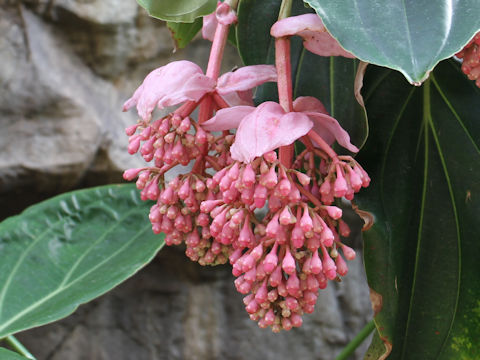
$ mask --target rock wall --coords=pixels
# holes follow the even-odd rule
[[[124,128],[136,120],[134,113],[121,113],[121,106],[150,70],[175,59],[192,59],[205,68],[208,52],[208,42],[198,38],[187,49],[173,53],[169,32],[161,22],[150,18],[131,0],[0,0],[0,204],[0,219],[16,213],[31,204],[55,194],[77,188],[121,181],[121,173],[125,168],[137,166],[140,160],[127,154]],[[342,283],[332,284],[320,295],[316,313],[305,317],[305,326],[287,333],[276,334],[258,328],[247,316],[239,294],[235,291],[229,267],[203,268],[188,261],[180,250],[164,249],[156,260],[138,274],[108,294],[80,308],[76,313],[65,320],[20,334],[19,338],[32,350],[39,360],[206,359],[332,359],[372,316],[362,264],[359,260],[352,263],[350,273]],[[233,49],[229,48],[224,63],[224,71],[241,64]],[[367,343],[356,352],[356,358],[361,359]]]

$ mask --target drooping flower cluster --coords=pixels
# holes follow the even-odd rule
[[[456,54],[457,57],[463,59],[462,66],[461,65],[462,70],[467,76],[471,80],[475,80],[478,87],[480,87],[480,33],[477,33],[474,37],[460,52]]]
[[[289,73],[289,58],[284,49],[276,52],[281,61],[274,66],[262,65],[244,67],[218,77],[220,61],[229,25],[236,20],[234,11],[225,3],[219,3],[215,16],[210,16],[205,23],[204,33],[213,41],[209,64],[206,74],[195,64],[185,61],[174,62],[151,72],[125,105],[124,111],[136,105],[141,120],[126,130],[129,140],[128,152],[132,154],[139,152],[149,166],[124,172],[126,180],[136,179],[143,200],[155,200],[149,215],[154,233],[164,233],[167,246],[185,244],[187,257],[204,265],[231,264],[237,290],[245,295],[244,302],[250,317],[262,327],[271,327],[274,332],[302,325],[302,314],[313,312],[319,290],[326,287],[328,281],[347,274],[348,268],[345,261],[355,258],[355,252],[342,242],[342,237],[349,237],[350,229],[342,219],[342,210],[334,204],[342,198],[351,200],[360,189],[369,185],[369,176],[351,156],[338,156],[329,145],[335,142],[352,152],[359,151],[350,141],[349,135],[334,118],[330,117],[320,101],[311,97],[292,98],[288,83]],[[271,30],[273,36],[282,38],[283,44],[295,33],[305,37],[305,46],[311,51],[325,55],[351,56],[330,37],[316,15],[309,14],[278,21]],[[280,104],[267,101],[254,108],[250,89],[268,81],[278,81]],[[178,165],[192,165],[191,170],[166,183],[164,173]],[[174,112],[159,119],[152,120],[153,109],[180,105]],[[296,141],[303,144],[303,150],[294,157],[293,145]],[[192,116],[192,112],[199,107],[197,121]]]

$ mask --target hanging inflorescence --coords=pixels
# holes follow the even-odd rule
[[[219,4],[215,15],[209,16],[204,33],[213,40],[209,64],[205,75],[197,65],[187,61],[174,62],[152,71],[124,107],[124,111],[136,105],[140,118],[138,123],[126,129],[129,140],[129,154],[140,153],[148,166],[125,171],[124,178],[130,180],[136,179],[142,200],[155,200],[149,215],[154,233],[164,233],[167,246],[185,244],[187,257],[204,265],[231,264],[237,290],[243,294],[247,313],[262,327],[270,327],[275,331],[301,326],[303,314],[313,312],[319,289],[324,289],[329,281],[345,275],[348,270],[346,261],[355,258],[355,252],[341,241],[351,233],[341,209],[335,205],[342,199],[353,200],[355,193],[368,186],[370,179],[362,167],[350,156],[340,156],[330,147],[334,141],[352,152],[358,151],[345,131],[335,119],[330,117],[319,100],[309,97],[291,98],[289,43],[289,18],[278,21],[272,29],[272,35],[277,37],[277,66],[266,65],[248,66],[219,77],[219,68],[229,26],[236,21],[235,11],[225,2]],[[278,83],[280,103],[266,102],[254,108],[250,89],[270,80]],[[301,23],[310,29],[322,28],[322,41],[330,42],[329,53],[322,47],[320,54],[350,56],[325,32],[318,15],[302,15]],[[178,165],[192,165],[191,170],[166,182],[164,173]],[[153,109],[180,105],[174,112],[158,119],[152,119]],[[313,35],[306,33],[305,47],[316,53],[316,47],[308,42]],[[295,154],[293,143],[300,144],[301,149]],[[198,116],[195,120],[191,114],[198,108]]]

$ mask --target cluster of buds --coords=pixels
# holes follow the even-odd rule
[[[456,54],[456,57],[463,59],[462,66],[461,65],[462,70],[467,76],[471,80],[476,80],[476,85],[480,88],[480,33],[477,33],[474,37],[460,52]]]
[[[305,166],[308,175],[298,170],[287,168],[278,161],[276,153],[271,151],[249,163],[235,162],[215,175],[209,186],[221,195],[219,199],[201,202],[201,211],[211,216],[210,232],[217,242],[231,246],[233,251],[230,257],[237,290],[243,294],[248,294],[244,300],[247,311],[252,319],[258,321],[260,327],[271,327],[273,331],[286,330],[302,325],[302,314],[313,312],[319,290],[326,287],[328,281],[347,274],[348,266],[338,250],[342,250],[344,258],[351,261],[355,256],[355,252],[341,241],[341,237],[349,237],[350,228],[342,219],[342,209],[331,205],[333,197],[342,198],[349,191],[358,192],[362,186],[367,186],[370,180],[364,170],[350,157],[344,157],[350,161],[338,160],[323,170]],[[293,165],[303,164],[301,160],[313,163],[315,151],[305,150]],[[314,194],[324,190],[320,201]],[[324,196],[329,201],[323,202]]]
[[[154,234],[164,233],[166,245],[185,245],[187,257],[203,265],[231,264],[237,290],[243,294],[246,311],[262,328],[271,327],[275,332],[301,326],[303,314],[313,312],[319,290],[325,288],[330,280],[337,280],[348,272],[346,260],[355,259],[355,252],[341,241],[350,235],[350,228],[342,218],[342,209],[334,204],[344,198],[350,201],[360,189],[369,185],[369,176],[351,156],[337,156],[330,145],[335,141],[352,152],[359,151],[350,141],[349,135],[334,118],[330,117],[319,100],[311,97],[302,97],[292,101],[289,87],[289,59],[288,34],[283,31],[290,26],[288,19],[279,21],[272,36],[279,36],[276,67],[268,65],[247,66],[219,77],[219,65],[230,24],[237,20],[228,2],[219,3],[215,17],[210,16],[205,22],[213,42],[208,68],[205,75],[197,65],[186,61],[174,62],[151,72],[134,94],[124,105],[124,111],[136,105],[140,118],[137,123],[126,129],[129,140],[128,153],[140,153],[149,166],[125,171],[124,178],[128,180],[138,178],[136,184],[143,200],[154,200],[149,216]],[[278,81],[280,103],[266,102],[254,108],[250,89],[268,81]],[[299,19],[313,26],[330,45],[331,55],[352,56],[340,49],[333,38],[326,38],[317,16],[310,14]],[[176,165],[193,165],[191,170],[167,182],[164,174]],[[153,109],[182,104],[173,113],[151,122]],[[294,158],[293,144],[301,140],[307,148]],[[316,44],[309,44],[307,49],[317,52]],[[190,115],[198,107],[198,120]]]

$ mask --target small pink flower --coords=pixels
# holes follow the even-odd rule
[[[342,56],[350,58],[355,58],[355,56],[343,49],[337,41],[328,33],[319,16],[315,14],[304,14],[297,16],[289,17],[278,21],[271,27],[271,35],[276,38],[295,35],[301,36],[305,42],[303,44],[306,49],[320,56]]]
[[[161,109],[188,101],[199,101],[204,95],[215,91],[224,96],[231,96],[230,100],[238,99],[238,103],[244,103],[244,92],[249,90],[265,82],[277,81],[275,66],[267,65],[258,65],[243,67],[234,72],[230,72],[221,76],[217,82],[205,75],[199,66],[189,61],[182,60],[173,62],[156,69],[149,73],[143,82],[130,99],[125,102],[123,108],[124,112],[136,105],[138,113],[143,120],[150,121],[153,110],[157,107]]]

